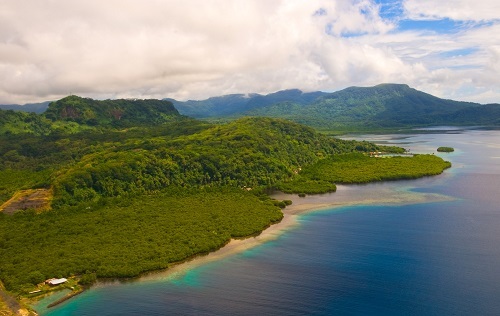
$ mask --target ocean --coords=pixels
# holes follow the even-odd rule
[[[409,181],[400,181],[338,187],[338,200],[361,201],[356,204],[315,211],[295,216],[297,223],[276,238],[244,251],[202,263],[176,273],[129,282],[102,283],[53,309],[44,308],[51,299],[42,300],[36,307],[41,315],[405,315],[500,315],[500,131],[473,129],[439,128],[407,134],[379,135],[357,135],[350,138],[371,140],[378,143],[398,145],[417,153],[434,153],[452,162],[453,166],[441,175]],[[455,147],[454,153],[436,153],[438,146]]]

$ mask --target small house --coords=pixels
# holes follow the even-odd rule
[[[46,280],[46,284],[48,284],[52,286],[56,286],[64,283],[68,281],[67,280],[66,278],[62,278],[56,279],[58,278],[51,278],[53,279]]]

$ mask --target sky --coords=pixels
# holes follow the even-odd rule
[[[172,98],[180,100],[196,100],[233,93],[271,93],[279,90],[296,88],[306,91],[337,91],[350,86],[371,86],[383,83],[403,83],[417,89],[443,98],[484,103],[500,103],[500,1],[492,0],[178,0],[0,0],[0,104],[19,104],[56,100],[71,94],[99,99],[132,98]]]

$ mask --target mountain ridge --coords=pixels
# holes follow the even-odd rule
[[[163,100],[171,101],[181,114],[198,118],[216,117],[221,115],[228,116],[258,108],[265,107],[276,103],[288,101],[292,99],[300,104],[306,104],[319,97],[329,93],[319,91],[311,92],[304,92],[298,89],[287,89],[264,95],[256,93],[244,94],[233,94],[211,97],[205,100],[197,100],[179,101],[168,98]]]
[[[443,99],[415,89],[405,84],[384,83],[371,87],[351,87],[331,93],[320,92],[316,94],[313,92],[305,93],[298,90],[287,90],[278,92],[281,98],[272,98],[276,93],[265,96],[251,97],[247,98],[245,109],[235,110],[229,114],[217,111],[217,107],[211,106],[209,115],[206,114],[207,104],[202,100],[195,103],[172,101],[180,113],[200,118],[234,118],[244,116],[255,116],[278,117],[287,119],[323,130],[334,129],[369,129],[411,127],[435,125],[500,125],[500,104],[483,104]],[[258,98],[264,98],[267,103],[258,103]],[[210,98],[212,105],[217,97]],[[273,104],[270,100],[277,100]]]
[[[304,92],[298,89],[283,90],[265,95],[255,93],[249,94],[232,94],[213,97],[203,100],[178,101],[174,99],[152,100],[128,99],[106,100],[97,100],[72,96],[50,103],[46,111],[38,116],[34,113],[24,114],[20,111],[0,111],[0,120],[5,126],[0,126],[0,133],[7,131],[45,133],[50,123],[60,121],[70,124],[79,123],[80,127],[112,125],[116,127],[137,124],[159,124],[180,115],[201,119],[213,119],[231,120],[246,116],[283,118],[321,130],[342,131],[389,129],[444,125],[473,126],[500,126],[500,104],[483,104],[439,98],[425,92],[417,90],[405,84],[384,83],[371,87],[350,87],[331,93],[318,91],[312,92]]]
[[[46,102],[33,103],[29,103],[21,105],[19,104],[0,104],[0,110],[9,110],[27,112],[31,112],[39,114],[43,113],[48,107],[48,105],[53,101],[44,101]]]

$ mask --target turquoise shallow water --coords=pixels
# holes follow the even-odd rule
[[[433,152],[440,146],[456,147],[456,153],[440,155],[452,161],[454,167],[440,176],[411,181],[364,185],[363,190],[382,186],[392,190],[405,188],[415,193],[437,193],[455,198],[449,201],[404,205],[359,205],[315,212],[300,216],[298,225],[275,240],[239,254],[199,266],[175,278],[118,284],[100,285],[51,310],[39,309],[45,315],[337,315],[500,315],[500,307],[500,177],[500,132],[496,131],[441,131],[433,134],[358,136],[379,142],[386,141],[408,148],[415,152]]]

